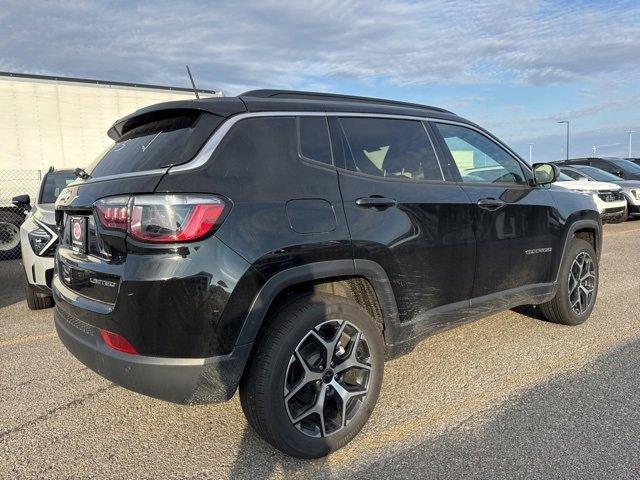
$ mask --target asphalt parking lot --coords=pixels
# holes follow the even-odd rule
[[[0,262],[0,477],[5,478],[149,478],[330,477],[351,478],[639,478],[640,467],[640,220],[606,226],[598,302],[590,320],[577,328],[555,325],[536,318],[536,311],[528,308],[505,312],[429,338],[408,355],[387,363],[380,402],[361,434],[344,449],[323,460],[301,461],[285,457],[260,440],[247,426],[236,397],[226,404],[192,407],[174,405],[138,395],[111,384],[84,367],[66,351],[55,335],[51,310],[29,312],[20,289],[21,273],[19,262]]]

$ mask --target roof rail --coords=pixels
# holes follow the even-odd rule
[[[314,92],[287,90],[259,89],[245,92],[237,96],[240,97],[267,98],[279,98],[288,99],[330,101],[368,103],[426,109],[447,113],[453,113],[449,111],[441,108],[419,104],[392,100],[348,95]]]

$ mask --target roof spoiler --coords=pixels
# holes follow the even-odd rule
[[[198,112],[202,112],[225,117],[246,111],[244,104],[240,99],[233,97],[213,97],[196,100],[190,100],[166,102],[153,105],[140,109],[133,113],[118,120],[111,126],[107,132],[108,136],[115,141],[119,140],[125,134],[133,129],[145,124],[155,121]]]

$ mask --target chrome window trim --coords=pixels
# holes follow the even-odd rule
[[[532,168],[511,149],[499,140],[490,136],[479,128],[466,122],[426,116],[354,112],[343,111],[337,112],[315,111],[265,111],[263,112],[245,112],[227,118],[209,138],[193,159],[183,164],[158,169],[110,175],[95,178],[91,178],[79,185],[115,179],[189,171],[204,166],[231,129],[237,123],[248,118],[279,117],[320,116],[329,117],[359,117],[413,120],[424,122],[435,122],[452,124],[462,126],[476,131],[503,148],[530,173]],[[444,173],[436,150],[436,156],[444,179]],[[431,143],[433,141],[427,131]],[[75,182],[69,185],[73,186]]]

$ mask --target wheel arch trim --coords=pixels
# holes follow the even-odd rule
[[[309,281],[349,276],[359,276],[365,278],[372,286],[376,295],[382,314],[385,329],[398,321],[398,311],[391,285],[384,269],[377,263],[370,260],[352,259],[345,259],[310,263],[292,267],[277,273],[267,280],[254,298],[244,321],[236,342],[236,346],[253,342],[257,335],[276,296],[286,288]]]
[[[595,249],[598,261],[599,263],[602,247],[602,231],[601,224],[595,220],[591,219],[575,220],[568,228],[564,243],[562,254],[557,268],[555,280],[556,284],[558,282],[561,269],[569,243],[577,231],[587,229],[593,230],[595,235],[594,237],[595,243],[594,249]]]

